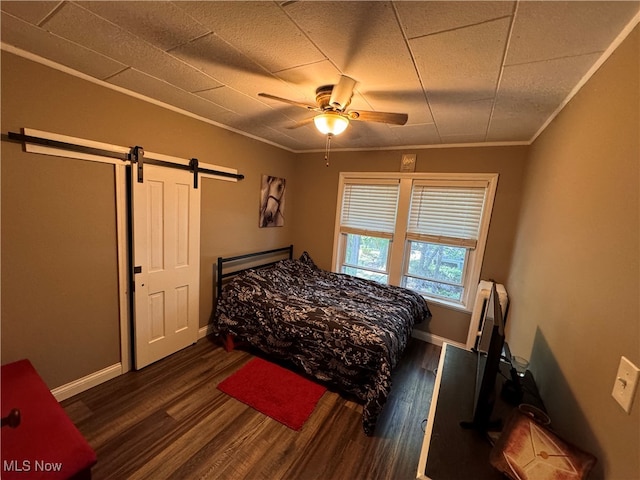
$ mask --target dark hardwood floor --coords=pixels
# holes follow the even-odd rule
[[[392,390],[373,437],[367,437],[362,430],[360,405],[329,391],[324,394],[310,418],[298,433],[217,390],[217,384],[245,364],[253,355],[241,349],[228,353],[208,337],[187,348],[140,371],[130,372],[62,402],[62,406],[98,454],[98,462],[93,469],[93,479],[266,479],[323,479],[378,479],[407,480],[415,478],[423,435],[423,422],[429,409],[440,348],[414,339],[394,373]]]

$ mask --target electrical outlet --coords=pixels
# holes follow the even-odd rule
[[[640,369],[630,362],[626,357],[622,356],[618,370],[616,375],[616,379],[613,388],[612,395],[621,406],[627,413],[630,413],[632,403],[637,387],[640,374]]]

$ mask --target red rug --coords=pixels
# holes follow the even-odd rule
[[[218,385],[218,389],[294,430],[299,430],[313,411],[317,403],[327,389],[291,371],[277,365],[258,358],[254,358],[232,375]]]

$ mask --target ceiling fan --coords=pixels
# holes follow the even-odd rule
[[[353,90],[357,82],[346,75],[342,75],[337,85],[324,85],[316,89],[316,106],[279,97],[266,93],[258,93],[259,96],[301,107],[318,113],[318,115],[298,123],[291,128],[296,128],[309,123],[313,121],[317,129],[322,133],[329,136],[338,135],[346,130],[350,120],[384,123],[398,125],[405,125],[408,119],[408,115],[404,113],[396,113],[356,110],[347,110],[353,95]]]

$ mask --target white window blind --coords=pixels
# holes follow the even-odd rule
[[[471,248],[476,248],[485,198],[486,186],[445,186],[418,184],[414,184],[412,191],[411,205],[407,233],[407,239]]]
[[[363,235],[374,234],[385,237],[391,238],[395,229],[396,216],[399,188],[399,182],[393,183],[377,183],[367,184],[353,183],[345,184],[343,193],[340,230],[344,233],[353,233]]]

